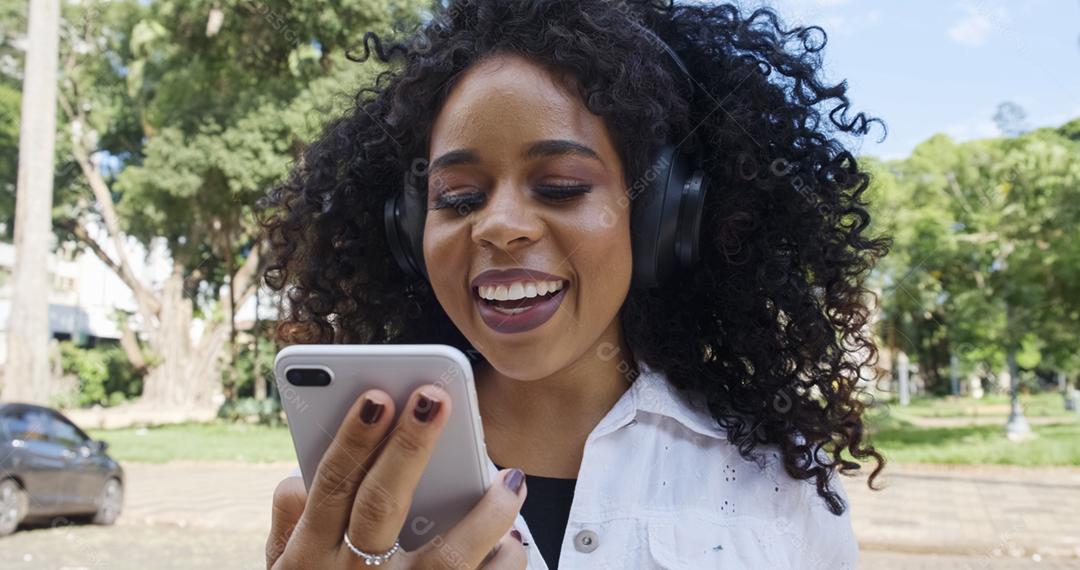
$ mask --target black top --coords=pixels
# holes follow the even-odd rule
[[[528,493],[521,510],[522,515],[529,527],[535,546],[539,548],[542,555],[550,570],[557,570],[562,542],[565,534],[577,479],[553,478],[526,474],[526,483]],[[498,470],[505,468],[496,464]]]

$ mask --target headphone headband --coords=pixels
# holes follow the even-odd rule
[[[633,18],[628,18],[629,22],[642,33],[649,37],[652,42],[663,50],[673,62],[686,80],[688,85],[688,94],[692,94],[695,88],[696,82],[687,67],[682,60],[672,48],[654,32],[643,25]]]

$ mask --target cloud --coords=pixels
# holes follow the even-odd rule
[[[881,9],[862,10],[862,6],[853,6],[850,0],[748,0],[739,4],[748,9],[764,6],[772,7],[778,10],[786,25],[819,25],[829,34],[847,35],[878,24],[881,20]]]
[[[986,120],[968,124],[956,124],[945,127],[944,132],[957,141],[962,141],[1000,136],[1000,131],[997,126],[997,124],[990,120]]]
[[[969,4],[964,6],[966,15],[951,26],[947,31],[947,37],[958,44],[976,47],[984,45],[989,37],[996,29],[1000,29],[1008,16],[1005,8],[1000,6],[994,7],[987,6],[984,2],[977,6]]]
[[[822,27],[829,35],[848,35],[876,25],[881,21],[881,10],[874,9],[864,13],[831,13],[827,14],[821,13],[814,14],[812,18],[807,18],[807,20]],[[818,0],[822,2],[837,2],[845,0]]]

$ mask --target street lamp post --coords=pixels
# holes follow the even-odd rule
[[[1008,365],[1011,378],[1011,385],[1010,389],[1011,399],[1011,412],[1005,428],[1006,436],[1010,439],[1022,439],[1031,436],[1031,428],[1023,413],[1019,400],[1019,386],[1020,380],[1018,366],[1016,360],[1015,347],[1010,347],[1008,351]]]
[[[910,380],[909,376],[910,370],[908,357],[905,352],[900,352],[898,357],[899,389],[899,402],[901,406],[905,406],[909,405],[910,399],[909,395],[910,385]]]

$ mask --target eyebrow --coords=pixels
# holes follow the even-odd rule
[[[578,156],[602,162],[598,153],[590,147],[571,140],[559,139],[552,139],[533,142],[521,153],[522,160],[532,160],[537,158],[569,155]],[[478,164],[480,160],[479,156],[474,149],[460,149],[447,152],[432,161],[429,173],[442,168],[458,165]]]

